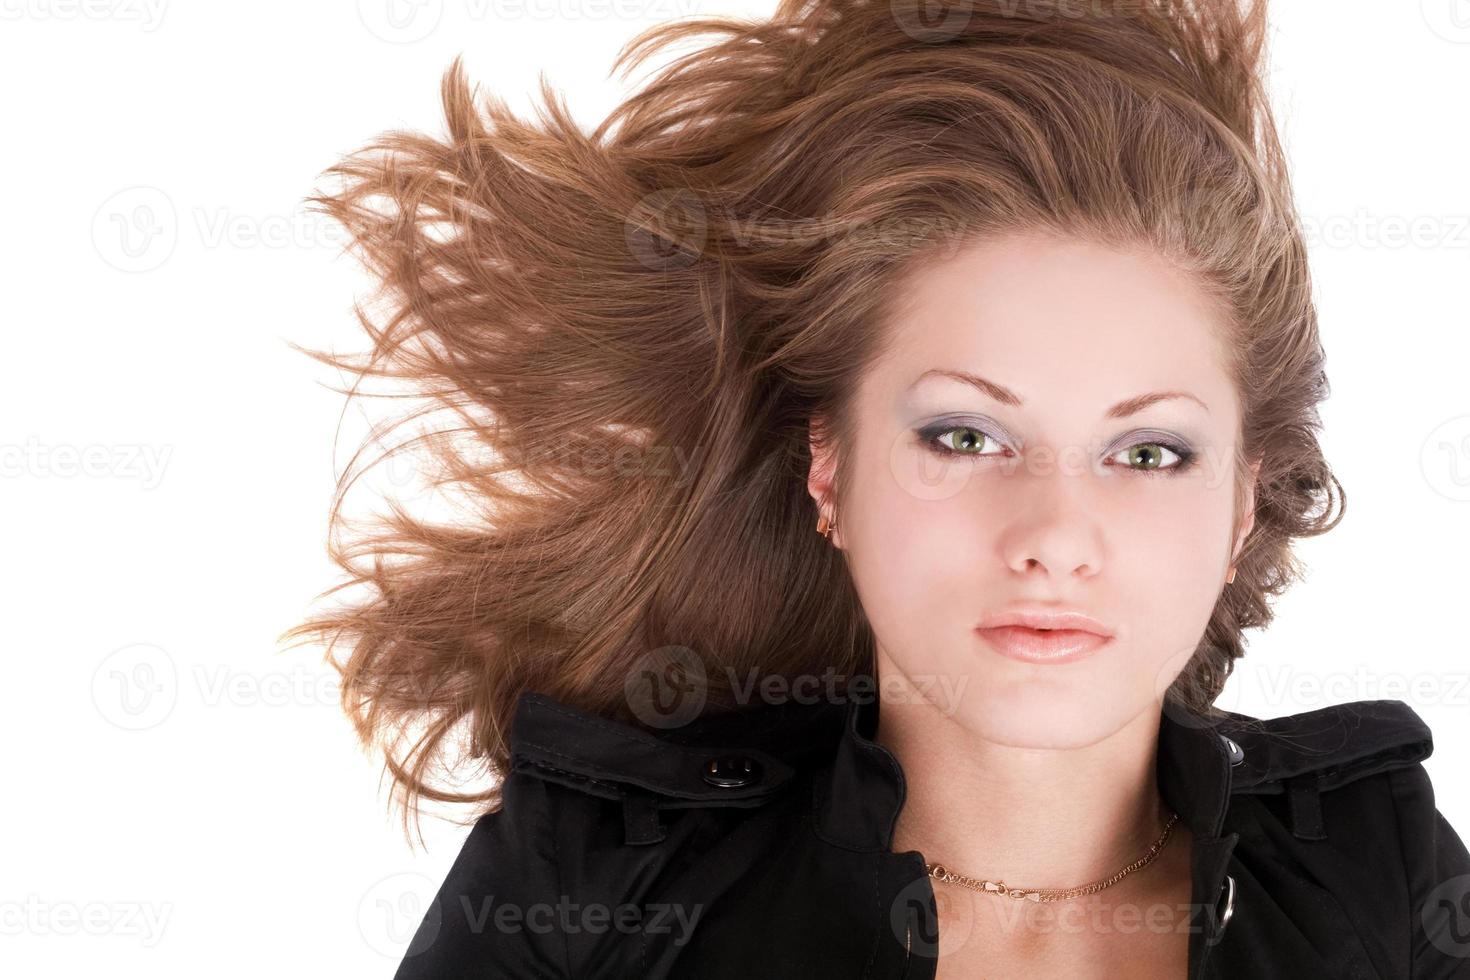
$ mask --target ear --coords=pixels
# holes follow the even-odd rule
[[[808,426],[811,461],[806,488],[817,506],[818,515],[825,513],[830,520],[836,518],[835,481],[837,459],[835,446],[831,443],[825,420],[817,415],[809,420]],[[839,519],[838,527],[833,529],[830,539],[834,545],[841,547],[842,526]]]
[[[1231,563],[1237,560],[1244,543],[1255,523],[1255,511],[1256,489],[1259,473],[1262,463],[1261,458],[1250,463],[1251,476],[1246,489],[1241,522],[1232,551]]]

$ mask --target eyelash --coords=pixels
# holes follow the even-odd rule
[[[1002,446],[1002,441],[997,439],[984,429],[973,425],[959,425],[951,423],[940,423],[917,430],[921,442],[931,451],[942,456],[966,456],[983,459],[983,454],[963,452],[946,447],[938,441],[940,436],[962,430],[970,430],[978,433],[988,440]],[[1194,464],[1196,453],[1191,449],[1170,441],[1159,439],[1153,439],[1131,444],[1119,452],[1143,445],[1157,445],[1176,455],[1179,461],[1172,465],[1149,468],[1124,465],[1124,469],[1150,477],[1162,475],[1177,475],[1189,469]]]

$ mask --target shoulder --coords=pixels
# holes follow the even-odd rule
[[[657,812],[701,808],[753,809],[787,793],[799,780],[799,775],[825,760],[835,743],[842,720],[840,706],[787,703],[701,715],[690,723],[652,730],[574,709],[543,695],[530,693],[521,696],[509,736],[512,771],[579,792],[581,796],[615,803],[622,814],[627,844],[655,843],[666,835]]]
[[[1434,752],[1431,729],[1411,706],[1398,699],[1355,701],[1265,720],[1234,713],[1220,727],[1232,755],[1232,829],[1242,835],[1242,846],[1270,854],[1271,860],[1330,888],[1347,913],[1366,925],[1408,921],[1410,934],[1397,940],[1414,976],[1470,976],[1470,855],[1463,841],[1436,806],[1434,788],[1423,762]]]
[[[552,810],[543,786],[535,780],[513,775],[503,781],[501,808],[481,815],[472,825],[444,879],[426,910],[395,974],[395,980],[429,980],[448,976],[523,977],[557,978],[570,976],[567,947],[557,931],[556,863],[544,816]],[[478,963],[484,972],[473,972],[471,965]]]
[[[555,977],[640,974],[651,935],[694,926],[679,919],[680,909],[661,908],[664,870],[674,854],[687,863],[759,812],[764,831],[741,835],[743,846],[779,841],[783,830],[806,815],[806,776],[829,755],[841,717],[827,708],[793,704],[703,716],[689,724],[656,731],[579,710],[538,693],[521,695],[509,734],[510,766],[502,787],[502,806],[475,822],[394,978],[412,980],[464,975],[470,963],[496,963],[490,976]]]
[[[1329,830],[1365,829],[1371,825],[1376,833],[1423,820],[1424,807],[1433,808],[1433,795],[1423,761],[1433,753],[1433,740],[1429,727],[1412,707],[1400,700],[1359,700],[1266,720],[1232,712],[1218,725],[1231,758],[1231,797],[1274,798],[1269,811],[1282,817],[1294,838],[1310,841],[1329,840]],[[1326,824],[1326,810],[1344,811],[1336,820],[1349,824],[1330,829]]]
[[[1231,712],[1218,729],[1236,744],[1240,758],[1233,751],[1232,786],[1235,792],[1279,792],[1294,780],[1327,791],[1366,777],[1415,766],[1433,752],[1432,732],[1412,707],[1400,700],[1359,700],[1265,720]]]

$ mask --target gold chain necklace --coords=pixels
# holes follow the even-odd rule
[[[960,885],[977,891],[994,892],[1011,898],[1039,902],[1059,901],[1097,892],[1114,884],[1130,873],[1151,863],[1167,841],[1178,818],[1178,813],[1171,813],[1161,835],[1150,847],[1144,856],[1105,879],[1072,889],[1023,889],[983,879],[977,879],[957,874],[938,864],[926,864],[929,876],[943,882]]]

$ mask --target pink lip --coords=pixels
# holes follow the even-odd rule
[[[1075,610],[1062,610],[1033,604],[1028,606],[1015,606],[986,616],[977,627],[977,632],[998,653],[1014,659],[1036,663],[1066,663],[1089,656],[1110,641],[1114,635],[1114,630],[1095,619]]]
[[[1115,631],[1095,619],[1075,610],[1064,610],[1035,605],[1025,606],[1016,606],[987,615],[977,624],[979,628],[984,629],[1006,626],[1020,626],[1035,629],[1062,630],[1078,630],[1093,633],[1105,638],[1113,636]]]
[[[1001,626],[989,628],[977,628],[976,632],[998,653],[1009,658],[1026,662],[1052,664],[1072,662],[1089,656],[1111,641],[1111,637],[1106,637],[1090,631],[1067,629],[1042,630],[1019,626]]]

